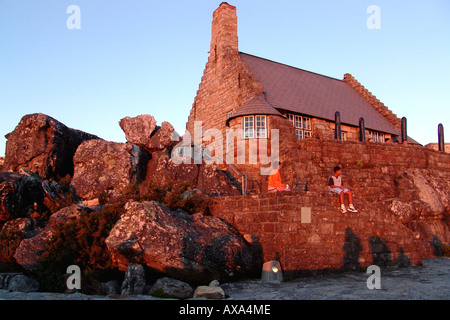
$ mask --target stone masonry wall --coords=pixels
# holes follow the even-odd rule
[[[335,122],[327,121],[322,119],[312,118],[312,131],[315,136],[324,139],[334,139],[335,129]],[[341,129],[346,135],[346,141],[359,141],[359,127],[344,125],[346,124],[342,124]],[[385,133],[383,138],[394,140],[394,136],[391,134]],[[368,141],[370,137],[370,131],[366,129],[365,131],[366,141]]]
[[[384,266],[405,260],[413,264],[420,264],[423,258],[432,256],[431,246],[417,234],[397,221],[394,216],[379,210],[374,206],[366,208],[357,214],[340,214],[337,205],[337,199],[330,194],[311,192],[304,194],[300,192],[287,192],[245,197],[231,197],[216,200],[212,207],[212,214],[229,222],[256,245],[262,245],[264,261],[279,260],[287,277],[312,274],[328,271],[359,270],[375,263]]]
[[[433,245],[450,242],[450,155],[418,146],[308,139],[300,141],[279,159],[286,165],[281,173],[283,180],[291,186],[292,192],[271,194],[263,193],[255,196],[220,198],[216,199],[211,207],[212,214],[228,221],[241,232],[262,245],[265,260],[272,260],[278,255],[284,269],[293,275],[330,270],[338,270],[368,266],[374,263],[384,265],[408,261],[416,265],[423,259],[433,255]],[[344,183],[353,190],[355,206],[360,210],[358,214],[340,214],[337,197],[331,194],[327,186],[328,179],[335,165],[342,166]],[[307,210],[311,210],[310,221]]]

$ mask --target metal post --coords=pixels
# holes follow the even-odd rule
[[[402,118],[401,127],[401,140],[403,144],[406,140],[407,142],[407,121],[406,117],[404,117]]]
[[[340,115],[339,111],[336,111],[335,116],[335,139],[336,139],[340,141],[342,140],[341,121]]]
[[[438,129],[438,137],[439,151],[445,152],[444,132],[444,128],[442,124],[439,124]]]
[[[359,140],[362,142],[366,142],[365,129],[365,121],[363,117],[362,116],[359,120]]]

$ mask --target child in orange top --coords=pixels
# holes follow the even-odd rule
[[[269,177],[268,190],[269,192],[282,191],[290,191],[289,186],[282,183],[280,172],[282,165],[280,162],[275,162],[274,165],[274,169]]]

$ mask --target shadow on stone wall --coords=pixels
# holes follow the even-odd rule
[[[393,260],[392,253],[388,246],[386,244],[384,240],[378,237],[374,236],[373,236],[369,238],[369,244],[370,250],[372,254],[372,264],[381,267],[387,267],[392,265],[393,264]]]
[[[343,264],[340,270],[344,272],[347,271],[359,271],[360,267],[360,262],[359,264],[360,257],[360,253],[363,249],[360,238],[355,234],[351,228],[346,228],[345,239],[343,247],[345,254],[343,260]]]
[[[289,279],[312,276],[332,274],[351,272],[361,272],[366,269],[361,267],[360,260],[361,253],[363,249],[360,238],[351,228],[347,228],[345,234],[345,240],[342,248],[345,252],[342,262],[342,266],[339,268],[334,268],[310,270],[289,270],[285,271],[285,276]],[[380,268],[399,267],[407,267],[411,266],[411,259],[406,255],[403,246],[398,249],[399,254],[396,260],[394,261],[391,249],[386,245],[385,240],[376,236],[369,237],[369,248],[372,256],[372,260],[371,264],[379,266]],[[439,245],[439,240],[436,236],[432,241],[436,246],[435,248],[441,248]]]

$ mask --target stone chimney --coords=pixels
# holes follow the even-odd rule
[[[210,54],[215,60],[224,54],[229,53],[238,53],[237,17],[236,8],[223,1],[213,14],[212,31]]]

